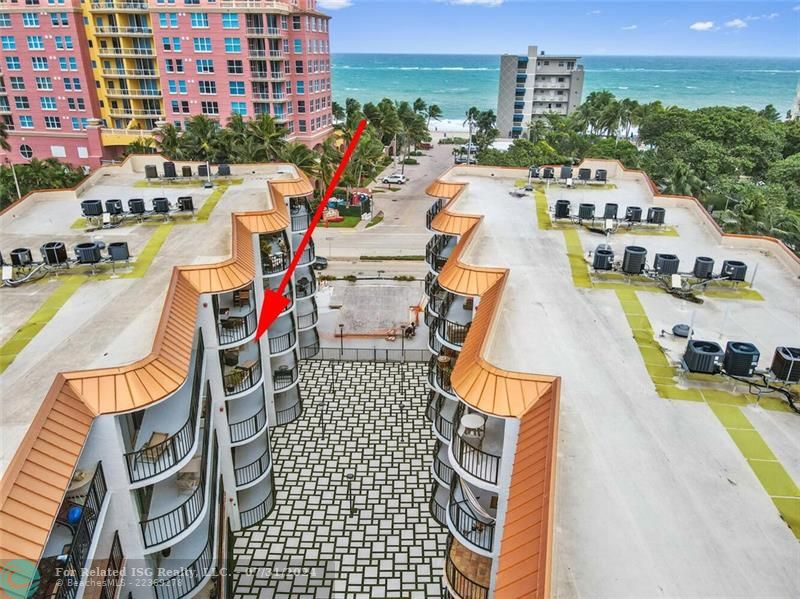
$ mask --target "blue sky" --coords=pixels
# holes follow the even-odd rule
[[[530,42],[551,53],[573,52],[585,55],[694,55],[717,56],[800,56],[800,0],[791,2],[751,1],[747,2],[695,1],[690,2],[641,0],[637,2],[607,1],[595,2],[519,0],[317,0],[320,8],[333,16],[331,42],[332,52],[407,53],[464,53],[491,54],[524,52]]]

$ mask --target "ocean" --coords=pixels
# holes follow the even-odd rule
[[[748,106],[760,109],[771,102],[783,115],[791,107],[800,76],[800,58],[649,57],[643,56],[588,56],[581,59],[585,70],[584,97],[593,91],[607,89],[620,98],[627,97],[643,102],[660,100],[666,105],[676,105],[691,108],[713,105]],[[462,120],[466,109],[473,105],[481,109],[495,109],[499,72],[499,55],[333,54],[333,99],[343,105],[346,97],[353,97],[362,102],[377,101],[384,97],[412,100],[419,97],[442,108],[446,120],[454,123]]]

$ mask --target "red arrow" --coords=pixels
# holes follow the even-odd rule
[[[284,275],[277,291],[269,289],[264,289],[264,299],[259,319],[256,337],[258,341],[290,302],[283,294],[316,227],[322,216],[323,212],[339,181],[366,126],[366,120],[361,120],[338,166],[312,219],[310,224],[294,254],[293,259],[287,271]]]

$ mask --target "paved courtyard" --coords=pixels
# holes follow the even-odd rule
[[[432,481],[430,470],[434,440],[424,413],[427,395],[424,363],[386,363],[309,361],[302,364],[303,415],[297,421],[271,431],[275,469],[276,509],[259,525],[236,536],[234,551],[237,563],[234,581],[236,596],[243,599],[292,598],[367,599],[384,597],[409,598],[441,596],[441,575],[447,532],[430,517],[428,498]],[[352,474],[352,496],[355,515],[350,516],[347,474]]]

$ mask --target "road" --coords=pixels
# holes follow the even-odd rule
[[[390,279],[396,276],[412,276],[420,280],[424,278],[428,271],[426,261],[361,261],[356,259],[337,258],[329,261],[328,269],[318,272],[319,275],[326,275],[335,276],[339,278],[350,275],[355,275],[360,278],[383,278]]]
[[[352,229],[326,229],[321,225],[313,234],[318,254],[337,261],[341,258],[357,259],[363,255],[384,256],[423,255],[426,244],[432,235],[425,229],[425,215],[434,200],[425,194],[425,188],[452,164],[452,146],[436,144],[442,133],[434,133],[433,149],[425,152],[425,156],[416,157],[420,164],[405,167],[405,174],[410,180],[396,191],[386,191],[374,194],[374,215],[383,210],[384,220],[378,225],[367,229],[362,226]],[[424,263],[420,262],[415,265],[401,265],[387,264],[386,271],[398,274],[415,274],[424,271]],[[390,165],[377,179],[396,171],[397,167]],[[373,264],[366,265],[362,263],[360,268],[376,272],[378,268]],[[375,191],[387,189],[384,184],[372,184],[371,188]],[[331,273],[340,267],[331,264]]]

